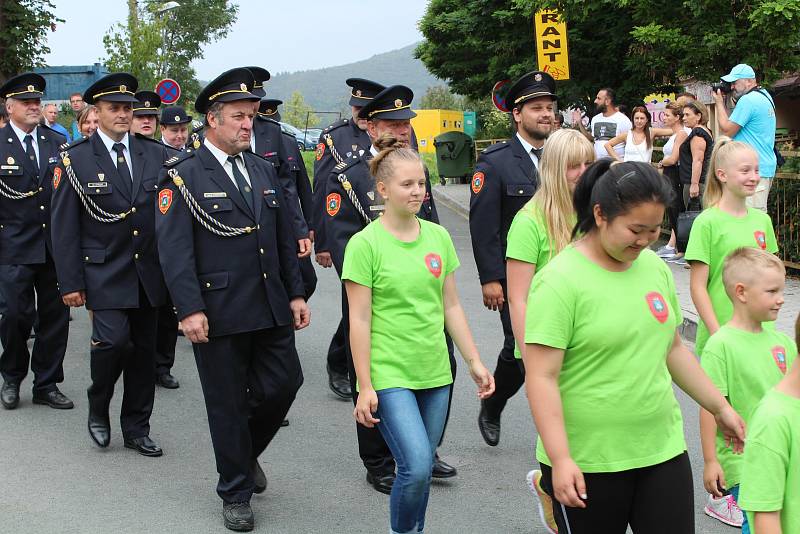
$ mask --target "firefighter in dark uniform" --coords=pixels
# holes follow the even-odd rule
[[[158,175],[165,159],[166,149],[161,143],[138,136],[129,136],[137,80],[128,73],[115,73],[101,78],[86,90],[83,100],[98,107],[99,128],[92,136],[72,143],[62,153],[62,161],[54,171],[52,240],[60,290],[66,304],[77,307],[84,305],[93,312],[92,319],[88,428],[91,439],[100,447],[107,447],[110,440],[109,407],[116,382],[122,373],[125,382],[120,421],[125,445],[146,456],[161,456],[162,450],[149,436],[155,384],[155,347],[157,308],[164,304],[166,292],[155,246],[155,204]]]
[[[259,110],[258,112],[260,116],[279,122],[282,120],[278,107],[283,104],[283,101],[278,99],[272,99],[262,98],[259,105]]]
[[[514,340],[509,312],[506,303],[506,266],[505,257],[508,231],[516,213],[534,194],[539,185],[538,164],[544,142],[554,125],[555,82],[551,76],[543,72],[535,71],[522,76],[509,90],[506,99],[514,120],[516,132],[510,139],[490,146],[480,154],[471,183],[470,218],[470,232],[485,305],[490,309],[499,311],[504,335],[504,343],[499,355],[495,374],[496,391],[492,397],[482,401],[478,421],[479,430],[487,444],[495,446],[499,443],[501,413],[508,399],[516,393],[524,382],[524,375],[514,356]]]
[[[323,220],[333,264],[340,276],[347,243],[352,236],[362,229],[382,212],[383,207],[374,191],[374,178],[370,175],[368,162],[377,152],[371,142],[364,154],[349,159],[335,166],[325,183],[325,203],[326,214]],[[410,143],[411,131],[410,119],[416,115],[409,107],[414,93],[405,86],[395,85],[383,90],[361,109],[358,117],[367,121],[367,130],[372,140],[389,131],[403,142]],[[356,424],[360,455],[367,470],[367,480],[378,491],[390,494],[395,475],[395,463],[390,451],[377,428],[368,428]],[[418,214],[420,218],[438,223],[438,215],[431,193],[430,179],[426,167],[427,193]],[[437,454],[434,461],[433,476],[437,478],[448,478],[456,475],[456,469],[440,459]],[[355,391],[355,375],[349,345],[345,345],[351,390]],[[343,293],[343,316],[345,339],[348,331],[347,301]],[[452,343],[448,337],[451,364],[455,373]]]
[[[141,135],[148,138],[153,139],[158,128],[159,110],[161,103],[161,99],[159,95],[152,91],[139,91],[133,96],[137,99],[133,106],[133,118],[131,124],[130,133]]]
[[[362,157],[368,152],[372,142],[366,130],[366,120],[357,118],[361,108],[386,87],[375,82],[359,78],[348,78],[345,83],[351,88],[349,103],[352,113],[351,117],[340,119],[323,130],[316,148],[314,168],[313,205],[312,228],[315,233],[315,250],[317,263],[326,269],[332,266],[331,256],[326,240],[324,220],[326,211],[325,200],[325,183],[335,165]],[[329,345],[327,357],[327,368],[330,389],[341,399],[352,399],[352,392],[346,363],[344,325],[341,319]]]
[[[178,152],[195,150],[192,142],[190,142],[189,131],[191,128],[192,117],[188,115],[183,107],[179,106],[169,106],[161,109],[161,119],[160,124],[161,138],[161,142],[170,148]]]
[[[20,384],[27,375],[29,364],[34,376],[33,402],[61,409],[73,408],[73,403],[59,391],[58,384],[64,381],[63,363],[68,337],[68,309],[62,301],[58,289],[50,230],[50,202],[53,172],[58,160],[59,147],[67,141],[62,135],[39,123],[41,112],[41,98],[45,89],[45,79],[38,74],[26,73],[10,78],[0,89],[0,97],[4,98],[10,121],[0,130],[0,293],[3,298],[0,307],[0,338],[3,348],[0,360],[3,383],[0,398],[5,409],[13,409],[18,405]],[[38,318],[39,327],[32,354],[28,352],[27,343],[34,321]]]
[[[293,331],[309,325],[309,313],[297,259],[297,245],[286,200],[273,165],[250,151],[250,133],[259,96],[252,94],[254,79],[250,69],[238,68],[225,72],[202,89],[195,106],[206,122],[206,137],[199,149],[167,164],[162,172],[156,224],[160,259],[184,334],[192,343],[205,401],[219,479],[216,490],[223,501],[223,516],[226,528],[240,531],[253,530],[254,522],[250,501],[252,494],[264,492],[268,481],[257,459],[276,434],[303,380]]]

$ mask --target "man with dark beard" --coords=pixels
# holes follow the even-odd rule
[[[495,374],[496,390],[493,396],[482,402],[478,422],[482,436],[488,445],[497,446],[500,434],[500,416],[508,399],[515,394],[524,382],[524,377],[514,357],[514,340],[509,312],[506,306],[506,266],[505,257],[508,231],[515,214],[534,194],[539,185],[538,166],[544,143],[554,126],[556,100],[554,79],[545,72],[535,71],[523,76],[510,88],[506,98],[517,132],[511,139],[489,146],[479,156],[471,183],[470,220],[470,232],[485,305],[489,309],[499,311],[504,335],[504,343],[499,355]]]
[[[583,124],[579,109],[574,112],[573,118],[579,130],[588,140],[593,142],[597,159],[609,157],[605,149],[605,143],[618,135],[628,132],[633,127],[630,119],[621,111],[617,102],[615,92],[610,88],[604,88],[599,90],[594,101],[596,113],[591,119],[590,128],[591,132],[587,132]],[[625,142],[615,145],[615,149],[620,159],[624,157]]]

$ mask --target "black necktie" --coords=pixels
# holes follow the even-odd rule
[[[253,213],[253,199],[252,190],[238,166],[237,163],[238,156],[229,156],[227,158],[231,165],[233,170],[233,175],[240,193],[251,211]]]
[[[539,148],[532,147],[531,149],[531,153],[536,156],[537,160],[541,161],[543,149],[543,147]]]
[[[116,167],[120,176],[127,187],[129,192],[132,191],[132,178],[130,172],[124,153],[125,146],[121,143],[114,143],[113,148],[117,155]]]
[[[33,145],[33,139],[31,135],[27,134],[24,138],[24,142],[25,146],[26,154],[35,170],[37,177],[39,173],[39,168],[38,163]]]

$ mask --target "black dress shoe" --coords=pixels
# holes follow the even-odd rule
[[[223,512],[224,524],[227,529],[239,532],[252,531],[254,527],[254,516],[249,502],[238,502],[234,503],[223,503]]]
[[[334,394],[343,399],[351,399],[353,395],[349,379],[346,373],[344,374],[333,371],[329,365],[327,368],[329,380],[329,387]]]
[[[149,457],[157,457],[162,456],[163,452],[159,446],[147,436],[143,436],[143,437],[124,440],[124,447],[136,450],[140,454]]]
[[[33,403],[45,405],[55,409],[70,409],[74,408],[74,403],[61,392],[57,389],[44,393],[33,393]]]
[[[378,491],[385,494],[391,494],[392,487],[396,477],[394,473],[383,474],[377,473],[373,473],[368,471],[366,477],[366,481],[374,487]]]
[[[94,415],[90,411],[88,421],[88,430],[91,438],[99,447],[104,448],[108,446],[110,441],[110,424],[107,416],[105,417],[101,417]]]
[[[432,474],[432,477],[441,479],[455,477],[457,474],[457,469],[443,461],[439,456],[437,452],[434,459]]]
[[[179,383],[176,378],[169,373],[165,373],[157,375],[156,379],[156,383],[162,387],[169,389],[176,389],[180,387]]]
[[[286,427],[290,424],[288,419],[284,419],[281,423],[280,427]]]
[[[19,403],[19,384],[11,382],[4,382],[2,387],[0,390],[0,401],[5,409],[13,409],[17,407]]]
[[[484,440],[489,446],[495,446],[499,443],[500,431],[500,418],[491,416],[486,408],[485,401],[481,403],[481,409],[478,418],[478,423],[479,429]]]
[[[254,459],[253,462],[252,470],[254,482],[254,493],[259,494],[263,493],[267,488],[268,483],[266,476],[257,459]]]

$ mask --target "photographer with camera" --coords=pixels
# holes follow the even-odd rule
[[[722,134],[731,137],[735,140],[745,142],[757,151],[759,158],[759,171],[761,179],[754,195],[748,198],[748,205],[763,211],[767,211],[767,200],[770,188],[777,169],[777,160],[774,145],[776,126],[775,106],[771,95],[756,82],[754,69],[745,64],[737,64],[728,75],[721,77],[722,83],[712,85],[719,127]],[[735,107],[729,119],[724,99],[727,92],[737,101]]]

